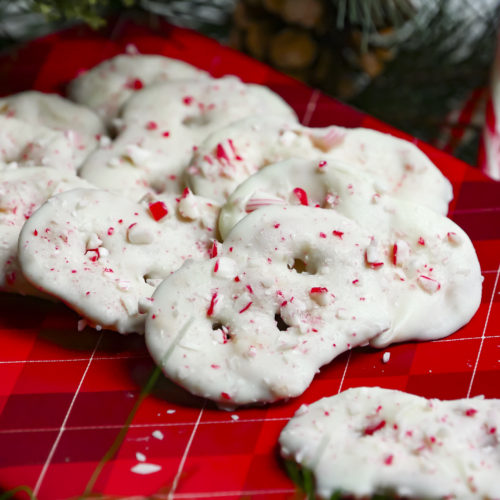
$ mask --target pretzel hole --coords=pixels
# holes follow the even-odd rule
[[[143,276],[143,278],[144,282],[150,286],[151,286],[155,288],[164,280],[161,278],[156,278],[152,275],[148,273]]]
[[[307,264],[301,259],[295,258],[292,266],[288,265],[289,270],[294,270],[298,273],[302,273],[307,272],[306,267],[307,269]]]
[[[221,330],[223,338],[223,342],[224,344],[231,340],[232,340],[232,335],[229,330],[230,329],[222,324],[223,323],[217,322],[213,322],[212,325],[212,330],[215,331]]]
[[[274,318],[277,325],[278,330],[283,331],[287,331],[290,325],[289,325],[283,320],[282,316],[278,313],[276,313]]]

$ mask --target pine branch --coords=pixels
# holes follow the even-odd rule
[[[378,27],[382,27],[388,24],[397,25],[401,25],[405,20],[410,19],[416,14],[416,10],[411,0],[331,0],[334,8],[337,13],[337,29],[343,29],[348,25],[354,25],[362,28],[363,33],[370,33],[377,30]]]
[[[93,28],[98,28],[105,24],[104,15],[111,10],[122,7],[131,7],[135,2],[135,0],[32,0],[32,10],[41,13],[50,21],[73,20],[80,20],[85,22]]]

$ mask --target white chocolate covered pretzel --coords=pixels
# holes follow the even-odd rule
[[[39,125],[33,125],[17,119],[0,116],[0,171],[10,168],[40,166],[51,167],[73,175],[87,155],[87,151],[79,148],[80,144],[76,136],[67,134]]]
[[[35,91],[26,91],[0,99],[0,114],[18,119],[33,125],[38,125],[62,132],[75,149],[80,157],[80,165],[97,144],[97,136],[104,133],[104,125],[97,115],[88,108],[74,103],[56,94],[47,94]]]
[[[158,55],[133,54],[127,55],[122,54],[104,61],[76,78],[69,85],[68,94],[70,98],[93,109],[108,123],[117,115],[120,108],[135,92],[153,84],[188,79],[192,80],[209,79],[209,74],[185,62]]]
[[[211,132],[245,116],[273,112],[294,120],[295,116],[290,107],[278,96],[266,88],[256,85],[246,85],[233,76],[202,82],[187,82],[168,83],[152,86],[135,94],[124,107],[122,113],[123,126],[117,138],[91,155],[82,169],[81,176],[103,189],[117,190],[135,199],[149,190],[179,192],[183,189],[182,172],[189,162],[194,149]]]
[[[251,214],[234,229],[233,236],[222,245],[214,246],[211,260],[202,262],[188,262],[160,285],[154,296],[154,302],[146,323],[146,342],[150,353],[167,376],[193,393],[227,405],[237,405],[258,402],[270,402],[299,395],[307,388],[318,369],[344,351],[367,342],[391,326],[385,306],[380,307],[378,275],[365,267],[364,249],[370,244],[370,236],[355,223],[333,212],[293,207],[284,209],[264,210]],[[332,231],[341,231],[343,238],[333,236]],[[330,236],[324,239],[317,236],[320,231]]]
[[[195,193],[221,201],[225,200],[240,183],[266,165],[293,157],[308,159],[319,158],[327,161],[329,156],[337,163],[344,163],[356,173],[372,179],[379,193],[386,193],[425,205],[443,214],[447,214],[448,204],[452,197],[452,186],[426,155],[411,143],[380,132],[361,128],[351,129],[335,126],[323,128],[309,128],[277,117],[267,116],[263,118],[250,118],[239,121],[213,133],[199,146],[186,173],[188,183]]]
[[[215,221],[218,209],[209,201],[186,192],[181,199],[168,196],[136,203],[105,191],[79,189],[53,197],[31,216],[24,226],[19,239],[19,258],[24,275],[36,288],[59,298],[85,317],[91,325],[116,330],[122,333],[143,332],[145,313],[152,304],[151,296],[158,283],[172,273],[187,259],[201,259],[207,256],[214,235]]]
[[[32,167],[20,169],[9,169],[0,172],[0,291],[15,292],[25,295],[41,295],[38,291],[26,281],[20,269],[17,257],[17,251],[19,234],[23,225],[31,216],[47,199],[56,194],[76,188],[86,188],[91,187],[88,183],[74,175],[51,168]]]
[[[235,226],[223,244],[215,247],[210,261],[186,264],[161,284],[155,293],[154,302],[146,323],[146,340],[149,351],[168,377],[195,394],[231,405],[271,401],[296,396],[306,389],[318,369],[346,350],[367,343],[378,346],[409,339],[430,339],[449,335],[470,318],[477,308],[480,295],[481,279],[473,247],[461,231],[448,235],[451,222],[438,221],[433,229],[426,227],[419,208],[436,217],[440,216],[423,206],[409,205],[407,210],[392,213],[383,223],[395,229],[391,232],[376,235],[336,212],[306,207],[269,207],[253,212]]]
[[[294,461],[314,474],[315,491],[319,498],[329,499],[333,494],[348,495],[357,498],[366,498],[379,494],[404,498],[439,499],[449,498],[466,500],[500,498],[500,484],[497,477],[500,465],[500,400],[476,398],[445,401],[424,398],[398,391],[371,387],[363,387],[347,390],[335,396],[324,398],[310,405],[301,407],[280,434],[281,453],[283,457]]]
[[[482,279],[478,260],[472,243],[463,230],[449,219],[425,207],[377,193],[369,179],[364,180],[330,160],[289,160],[266,167],[239,186],[221,211],[219,222],[220,235],[225,238],[233,226],[247,213],[264,206],[289,204],[307,205],[337,212],[353,220],[370,233],[372,241],[366,252],[366,264],[379,273],[380,283],[394,309],[391,328],[382,335],[372,340],[372,344],[381,347],[389,343],[411,339],[432,339],[448,335],[468,322],[480,305]]]
[[[315,134],[322,136],[330,129],[314,129],[306,127],[281,116],[251,116],[233,123],[209,135],[194,153],[190,166],[186,170],[186,179],[188,184],[195,193],[205,193],[203,195],[224,203],[238,185],[264,166],[292,157],[309,159],[324,156],[326,149],[314,141]]]

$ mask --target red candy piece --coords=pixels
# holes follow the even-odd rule
[[[230,160],[224,148],[221,143],[218,143],[216,149],[216,155],[219,160],[221,159],[225,159],[228,162],[230,162]]]
[[[386,422],[387,421],[383,420],[378,423],[378,424],[370,426],[366,428],[365,427],[364,434],[367,435],[372,435],[376,432],[380,430],[386,426]]]
[[[210,305],[207,311],[207,316],[212,316],[214,312],[215,306],[216,305],[218,300],[218,295],[216,291],[212,296]]]
[[[301,205],[308,206],[308,198],[306,193],[302,188],[298,188],[298,187],[294,189],[293,192],[299,201]]]
[[[143,81],[137,78],[128,82],[127,87],[134,90],[139,90],[143,88],[144,86]]]
[[[151,214],[155,221],[158,221],[165,217],[168,213],[168,211],[167,207],[165,203],[161,201],[159,201],[149,204],[149,210]]]

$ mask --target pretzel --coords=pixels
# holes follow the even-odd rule
[[[33,125],[38,125],[62,132],[77,151],[81,164],[86,156],[97,146],[97,138],[104,133],[104,125],[97,115],[86,107],[76,104],[55,94],[47,94],[35,91],[26,91],[0,99],[0,114],[11,118],[13,117]]]
[[[137,203],[110,193],[93,189],[78,189],[53,197],[31,216],[24,226],[19,238],[19,258],[24,275],[37,288],[62,300],[86,318],[90,325],[115,330],[121,333],[143,332],[145,313],[152,304],[151,297],[156,286],[187,259],[200,259],[206,257],[214,235],[215,221],[218,207],[206,200],[186,192],[182,198],[167,196],[154,199],[150,198]]]
[[[213,258],[207,262],[187,263],[163,283],[154,294],[154,302],[146,323],[146,342],[151,355],[167,376],[193,393],[225,404],[236,405],[259,402],[270,402],[299,395],[306,389],[318,369],[346,350],[368,343],[379,348],[401,340],[438,338],[449,334],[469,320],[479,305],[481,281],[477,259],[470,243],[458,228],[453,237],[446,235],[451,223],[445,219],[433,229],[424,227],[423,213],[438,217],[435,213],[423,207],[409,205],[407,210],[394,211],[384,223],[394,228],[392,232],[375,234],[336,212],[307,207],[267,207],[253,212],[235,226],[222,245],[217,245],[212,252]],[[419,244],[420,233],[427,240]]]
[[[108,123],[117,115],[120,108],[135,92],[153,84],[186,79],[198,80],[209,79],[209,74],[185,62],[158,55],[143,55],[139,54],[127,55],[122,54],[102,62],[96,66],[80,75],[71,82],[68,89],[68,94],[70,98],[93,109]]]
[[[48,166],[65,172],[69,174],[74,174],[86,156],[86,151],[79,149],[80,144],[77,137],[73,135],[67,135],[62,132],[50,129],[40,125],[32,125],[21,120],[0,116],[0,171],[19,167]]]
[[[220,79],[201,82],[185,82],[167,83],[150,87],[134,95],[123,108],[122,115],[123,126],[117,138],[111,143],[92,154],[82,169],[81,176],[103,189],[114,189],[135,198],[149,191],[161,192],[166,191],[180,193],[184,186],[181,176],[198,144],[211,132],[249,114],[263,114],[273,110],[291,120],[296,118],[294,114],[281,98],[266,88],[256,85],[246,85],[233,76]]]
[[[356,173],[373,179],[378,191],[426,205],[440,213],[446,214],[452,195],[451,185],[427,156],[411,143],[380,132],[361,128],[351,129],[335,126],[323,128],[309,128],[279,117],[268,116],[261,118],[247,118],[215,132],[202,143],[194,154],[191,164],[186,171],[187,182],[195,193],[223,202],[241,182],[264,166],[293,157],[308,159],[320,158],[327,162],[329,158],[336,163],[343,163]]]
[[[251,213],[225,243],[214,247],[211,261],[188,262],[161,284],[154,295],[154,302],[146,323],[146,341],[150,354],[167,376],[194,394],[214,400],[220,404],[233,406],[258,402],[270,402],[299,395],[307,388],[318,369],[346,350],[369,341],[390,327],[389,316],[376,297],[378,276],[365,267],[364,250],[370,243],[369,235],[353,222],[333,212],[295,207],[271,208]],[[343,238],[332,237],[332,230],[341,231]],[[318,238],[318,232],[329,233],[329,239]]]
[[[377,193],[372,184],[355,175],[348,169],[329,160],[289,160],[266,167],[243,183],[233,194],[221,211],[218,228],[222,237],[226,238],[232,227],[247,213],[264,206],[289,204],[306,205],[337,212],[353,220],[369,232],[372,242],[366,253],[367,265],[380,270],[381,277],[388,273],[391,301],[400,305],[400,317],[387,332],[372,341],[378,348],[393,342],[418,338],[424,340],[448,335],[468,322],[479,306],[481,298],[481,273],[474,247],[465,232],[452,221],[425,207]]]
[[[20,269],[17,257],[17,245],[20,231],[26,220],[30,218],[33,212],[38,208],[49,198],[58,193],[77,188],[89,187],[88,183],[71,174],[50,168],[31,167],[20,169],[8,169],[0,173],[0,291],[14,292],[26,295],[41,295],[38,291],[26,281]]]
[[[500,400],[476,398],[444,401],[420,397],[402,392],[374,387],[362,387],[347,390],[335,396],[324,398],[310,405],[302,405],[280,435],[281,454],[284,458],[298,463],[300,467],[312,471],[315,479],[315,490],[318,497],[328,499],[334,495],[368,499],[379,494],[404,498],[430,498],[491,499],[500,497],[498,474],[500,459],[499,431],[500,427]]]

